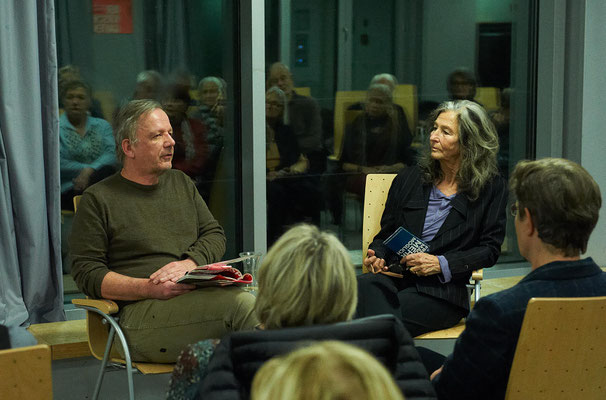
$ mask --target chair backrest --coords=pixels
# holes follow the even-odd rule
[[[571,298],[534,298],[530,300],[525,314],[513,361],[506,393],[506,400],[529,399],[604,399],[606,390],[606,297]]]
[[[393,98],[394,103],[400,105],[404,110],[406,116],[410,131],[414,136],[418,117],[418,106],[417,89],[416,85],[408,84],[400,84],[395,87]]]
[[[0,351],[0,394],[3,399],[52,399],[51,355],[51,349],[47,344],[10,349]]]
[[[380,230],[380,223],[383,213],[388,193],[396,174],[369,174],[366,178],[366,182],[364,202],[363,222],[362,243],[362,257],[365,258],[369,245],[372,241],[374,237]],[[363,267],[363,272],[367,272],[365,267]]]
[[[93,98],[99,100],[101,108],[106,120],[111,123],[113,119],[113,113],[116,108],[117,104],[114,95],[111,91],[104,91],[100,90],[93,93]]]
[[[499,109],[500,105],[500,92],[499,88],[495,87],[476,87],[476,94],[474,100],[483,105],[486,110],[490,112]]]
[[[334,120],[334,156],[339,160],[341,156],[345,129],[347,123],[346,118],[347,118],[346,111],[352,105],[356,103],[363,102],[366,98],[366,91],[337,91],[335,97]]]
[[[74,213],[76,212],[79,205],[79,203],[81,199],[82,195],[77,195],[73,197]]]
[[[304,96],[311,97],[311,88],[309,87],[297,87],[293,89],[299,95]]]

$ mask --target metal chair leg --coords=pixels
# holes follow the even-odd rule
[[[104,355],[99,373],[96,383],[92,399],[97,400],[99,395],[107,363],[110,354],[111,348],[115,333],[116,332],[113,326],[111,326],[105,350]]]

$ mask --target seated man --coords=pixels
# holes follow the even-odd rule
[[[286,123],[291,126],[297,139],[298,145],[303,154],[309,157],[322,150],[322,125],[320,108],[315,99],[297,94],[294,90],[294,84],[291,72],[286,65],[278,62],[271,65],[269,72],[269,77],[267,83],[267,89],[275,85],[282,90],[286,96],[288,104],[287,111],[288,119]]]
[[[522,161],[515,167],[510,180],[510,187],[517,200],[511,209],[515,219],[515,226],[520,254],[530,262],[532,271],[514,287],[483,298],[477,303],[467,319],[466,328],[456,343],[453,353],[447,357],[443,365],[432,374],[433,383],[440,399],[503,399],[527,303],[533,297],[578,297],[606,295],[606,276],[591,258],[580,259],[580,255],[586,251],[589,237],[597,222],[601,203],[600,188],[584,168],[569,160],[549,158],[536,161]]]
[[[253,313],[254,296],[236,287],[206,288],[195,290],[195,286],[175,283],[177,279],[196,266],[218,261],[225,251],[225,238],[222,228],[213,217],[189,177],[180,171],[171,169],[171,165],[175,143],[168,117],[157,102],[150,100],[137,100],[129,103],[120,110],[116,119],[115,139],[118,157],[124,166],[120,172],[89,188],[83,195],[74,221],[70,242],[73,257],[72,274],[78,286],[88,297],[118,300],[120,307],[119,322],[127,337],[133,361],[174,362],[184,346],[204,339],[221,337],[228,332],[253,328],[258,323]]]

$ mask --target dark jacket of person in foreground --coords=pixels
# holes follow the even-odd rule
[[[576,261],[556,261],[542,266],[531,272],[516,285],[509,289],[481,298],[475,306],[466,321],[466,328],[457,341],[453,353],[446,359],[442,372],[433,380],[439,399],[504,399],[514,355],[528,301],[534,297],[586,297],[606,295],[606,273],[602,271],[590,257]]]
[[[251,384],[255,374],[264,362],[275,356],[287,353],[302,346],[321,340],[340,340],[357,346],[371,353],[388,369],[407,400],[421,400],[436,399],[435,394],[425,369],[414,346],[413,340],[400,321],[389,314],[329,325],[321,325],[273,330],[240,332],[226,336],[217,347],[208,367],[207,374],[201,383],[198,398],[207,400],[218,399],[249,399]]]

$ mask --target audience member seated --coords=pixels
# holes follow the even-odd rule
[[[175,283],[180,277],[197,266],[219,261],[225,250],[225,236],[223,230],[211,214],[191,179],[181,171],[171,168],[175,142],[168,116],[154,100],[136,100],[129,103],[120,110],[115,121],[115,138],[117,154],[123,166],[121,171],[89,188],[82,196],[73,224],[70,240],[72,255],[72,275],[79,289],[90,298],[116,300],[120,306],[119,323],[128,340],[133,361],[172,363],[186,345],[205,339],[220,337],[227,332],[252,328],[258,324],[253,311],[254,297],[238,287],[209,287],[197,290],[197,286]]]
[[[209,149],[208,159],[203,178],[204,182],[200,182],[203,188],[202,193],[210,193],[210,183],[214,178],[218,162],[224,143],[224,119],[226,96],[226,82],[219,78],[210,76],[202,79],[198,86],[198,93],[200,105],[189,117],[200,120],[206,126],[207,130],[206,137]]]
[[[466,322],[466,328],[457,341],[453,352],[445,361],[442,367],[433,373],[433,383],[440,399],[504,399],[515,351],[528,301],[534,297],[586,297],[606,295],[606,273],[589,257],[581,260],[581,254],[585,253],[590,235],[597,223],[602,202],[599,186],[584,168],[569,160],[549,158],[535,161],[522,161],[515,167],[510,180],[510,189],[516,200],[510,209],[515,218],[515,228],[520,254],[530,263],[532,271],[514,287],[482,298],[476,303]],[[571,368],[582,368],[582,365],[571,365]],[[567,350],[554,348],[554,352]]]
[[[465,68],[458,68],[451,73],[448,77],[447,86],[448,93],[451,100],[465,100],[474,101],[476,93],[476,87],[477,85],[475,76],[472,72]]]
[[[404,130],[404,135],[412,137],[404,110],[399,104],[393,103],[393,96],[395,89],[398,84],[398,80],[394,75],[387,73],[382,73],[374,76],[371,80],[369,87],[370,87],[376,84],[383,84],[389,87],[391,94],[393,107],[394,107],[397,114],[398,121],[402,124],[402,130]],[[365,103],[356,103],[347,108],[349,110],[364,110]]]
[[[112,174],[116,171],[116,161],[112,129],[108,121],[87,115],[90,105],[90,88],[82,81],[72,80],[63,85],[62,97],[65,111],[60,118],[60,167],[61,189],[61,208],[67,210],[73,210],[73,197],[82,193],[86,188]]]
[[[172,85],[167,89],[163,102],[163,108],[168,116],[173,132],[172,137],[175,143],[173,150],[173,157],[172,164],[174,168],[182,171],[196,181],[202,175],[208,156],[208,146],[206,140],[206,128],[200,120],[187,118],[187,110],[191,101],[188,89],[180,85]]]
[[[346,129],[343,151],[341,158],[343,171],[354,174],[347,178],[346,188],[349,192],[354,193],[363,199],[366,178],[366,174],[377,173],[397,173],[407,165],[413,165],[410,146],[412,139],[405,117],[394,107],[392,93],[388,85],[382,84],[372,84],[367,91],[367,99],[364,105],[364,112],[355,119]]]
[[[134,100],[145,99],[160,100],[162,93],[163,93],[164,79],[160,73],[154,70],[147,70],[140,72],[137,76],[135,89],[132,98]]]
[[[390,315],[349,322],[354,312],[357,295],[354,267],[347,251],[334,235],[320,231],[313,225],[298,225],[284,234],[267,253],[258,272],[259,287],[255,310],[261,324],[259,330],[223,337],[217,347],[211,360],[197,357],[200,349],[208,349],[203,342],[189,347],[180,357],[172,377],[169,398],[248,399],[253,376],[263,363],[273,357],[290,351],[314,340],[344,340],[359,345],[384,361],[408,399],[434,398],[433,390],[410,337],[400,322]]]
[[[301,399],[314,400],[399,400],[404,399],[388,370],[374,357],[366,351],[350,344],[334,341],[326,341],[296,350],[289,354],[272,359],[263,365],[254,378],[251,391],[251,400]]]
[[[273,63],[270,68],[267,87],[276,86],[282,90],[286,96],[288,104],[288,118],[298,142],[299,147],[303,154],[309,157],[318,152],[322,152],[322,143],[323,139],[321,115],[319,106],[313,98],[299,95],[294,90],[294,82],[290,71],[287,66],[281,63]]]
[[[59,94],[64,93],[65,89],[65,85],[69,82],[74,81],[83,81],[78,67],[71,65],[67,65],[58,69],[58,90]],[[105,119],[105,116],[103,114],[100,102],[91,95],[90,101],[90,105],[88,111],[91,116],[97,118]],[[60,95],[59,100],[59,107],[64,110],[63,100]]]
[[[394,180],[388,195],[381,223],[381,230],[375,237],[363,262],[370,273],[359,276],[358,285],[360,295],[357,312],[358,317],[390,313],[401,319],[413,337],[431,331],[447,328],[457,324],[469,311],[469,296],[466,286],[474,269],[491,267],[496,263],[505,234],[507,193],[506,184],[498,174],[496,155],[498,151],[498,139],[493,125],[483,107],[469,101],[444,102],[433,113],[431,134],[427,149],[418,166],[405,168]],[[383,243],[400,226],[430,245],[427,253],[419,252],[400,257]]]
[[[305,174],[309,167],[309,162],[299,149],[296,138],[291,128],[287,123],[286,110],[286,96],[282,90],[274,86],[267,91],[266,98],[266,135],[267,203],[268,225],[267,230],[268,244],[271,245],[284,231],[285,227],[304,220],[309,211],[314,205],[314,200],[311,194],[315,193],[313,185]]]

